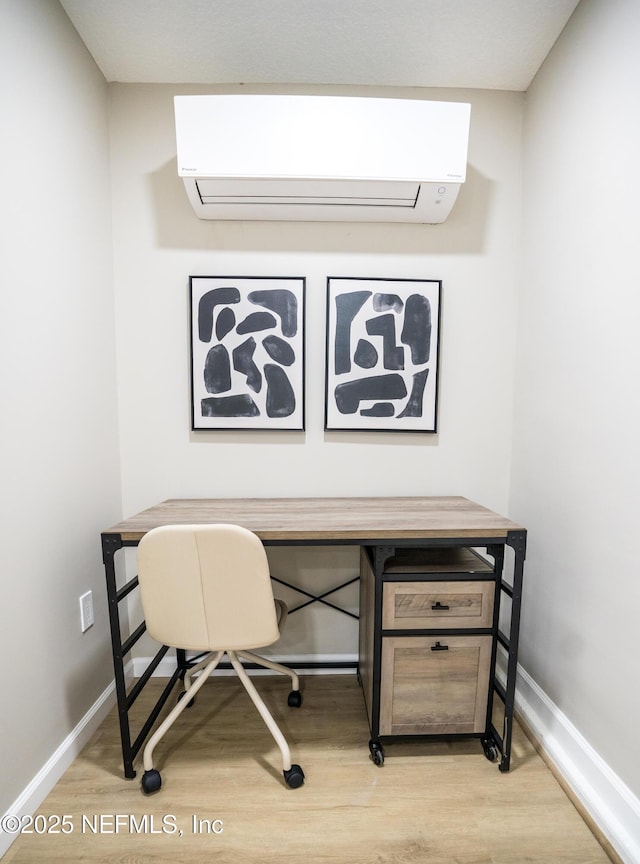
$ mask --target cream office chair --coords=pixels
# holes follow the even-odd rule
[[[297,788],[303,784],[304,774],[299,765],[291,764],[290,751],[285,739],[242,665],[241,658],[289,676],[293,682],[287,703],[294,708],[301,705],[298,676],[288,668],[253,654],[250,649],[270,645],[279,638],[287,607],[282,601],[274,600],[266,554],[262,542],[254,533],[235,525],[217,524],[213,525],[165,526],[152,529],[141,540],[138,547],[138,574],[142,604],[149,634],[162,644],[208,654],[188,670],[184,677],[185,693],[146,744],[143,755],[144,773],[141,783],[144,793],[156,792],[161,786],[161,775],[153,766],[153,749],[185,708],[189,705],[208,677],[226,654],[281,751],[284,779],[289,788]]]

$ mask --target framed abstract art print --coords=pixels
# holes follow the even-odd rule
[[[228,429],[304,430],[304,317],[305,279],[301,277],[261,277],[191,276],[190,281],[192,430]]]
[[[360,430],[437,432],[437,396],[441,281],[437,280],[409,279],[345,278],[329,277],[327,281],[327,320],[326,343],[325,430]]]

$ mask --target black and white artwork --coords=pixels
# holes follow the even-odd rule
[[[437,411],[438,349],[441,281],[436,280],[343,278],[329,277],[327,281],[327,322],[325,424],[326,430],[376,430],[436,432]]]
[[[296,277],[231,277],[191,276],[190,281],[191,309],[192,430],[223,429],[304,429],[304,307],[305,279]]]

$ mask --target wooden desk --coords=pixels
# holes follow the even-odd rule
[[[168,649],[163,645],[133,688],[127,692],[124,672],[125,658],[146,630],[144,620],[124,642],[121,633],[119,605],[137,586],[137,576],[117,588],[115,557],[120,548],[137,545],[146,532],[157,526],[169,524],[232,523],[241,525],[256,533],[266,545],[355,545],[372,549],[375,562],[376,578],[380,579],[384,563],[398,547],[426,548],[441,547],[484,547],[491,554],[497,552],[501,565],[505,545],[515,550],[511,580],[503,578],[500,565],[498,594],[510,597],[509,634],[497,630],[498,613],[496,609],[494,642],[501,644],[507,653],[506,683],[495,680],[493,685],[506,706],[503,733],[491,726],[491,738],[501,755],[500,770],[509,770],[522,582],[526,544],[526,530],[517,524],[462,497],[345,497],[334,498],[178,499],[165,501],[111,527],[101,535],[108,598],[115,677],[125,777],[135,777],[133,761],[149,733],[176,681],[183,676],[188,663],[184,652],[177,652],[177,668],[136,738],[132,743],[128,712]]]

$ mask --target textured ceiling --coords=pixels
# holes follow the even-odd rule
[[[525,91],[574,9],[579,0],[59,0],[108,81],[147,83],[235,84],[332,84],[417,87],[456,87]]]

